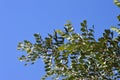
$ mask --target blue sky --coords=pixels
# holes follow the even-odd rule
[[[116,25],[118,22],[116,18],[116,16],[120,13],[120,9],[114,5],[113,0],[0,0],[0,49],[0,80],[40,80],[40,78],[44,73],[44,68],[43,64],[41,60],[38,60],[34,65],[30,65],[26,67],[25,68],[24,63],[23,63],[17,60],[17,58],[24,52],[18,51],[16,50],[18,42],[25,40],[30,40],[31,42],[35,42],[33,35],[35,33],[40,33],[43,37],[47,36],[47,33],[51,33],[55,29],[63,29],[64,25],[68,19],[69,20],[73,23],[73,24],[76,31],[79,31],[80,26],[79,26],[81,21],[82,22],[85,18],[88,22],[88,26],[90,26],[91,27],[94,23],[96,32],[95,33],[96,38],[102,35],[101,33],[102,33],[104,29],[109,29],[111,25]]]

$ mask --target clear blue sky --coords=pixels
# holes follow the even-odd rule
[[[47,36],[47,33],[51,33],[55,29],[63,29],[64,25],[65,24],[67,20],[69,20],[73,23],[75,30],[79,31],[80,26],[78,25],[85,19],[87,19],[90,27],[91,27],[94,23],[96,32],[95,31],[96,37],[97,37],[101,36],[101,32],[102,33],[104,29],[108,28],[112,25],[116,25],[118,23],[116,17],[120,12],[120,8],[116,7],[113,2],[113,0],[0,0],[0,80],[40,80],[40,77],[44,74],[44,70],[42,61],[38,60],[35,64],[36,65],[30,65],[26,67],[25,68],[24,63],[23,63],[17,60],[17,57],[21,55],[24,52],[18,51],[16,50],[18,42],[25,40],[29,40],[33,42],[35,42],[33,35],[35,33],[40,33],[43,37]]]

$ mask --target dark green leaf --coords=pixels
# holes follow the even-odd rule
[[[120,15],[117,16],[118,21],[120,21]]]

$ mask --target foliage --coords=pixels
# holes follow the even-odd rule
[[[120,29],[115,27],[112,27],[111,29],[119,33],[115,38],[114,33],[114,32],[108,29],[105,29],[102,37],[100,37],[97,39],[95,39],[94,34],[94,26],[91,26],[93,27],[89,29],[87,25],[87,21],[85,20],[79,25],[81,25],[80,29],[80,33],[76,33],[71,23],[69,21],[66,25],[65,23],[64,31],[60,30],[55,30],[53,34],[48,34],[48,36],[47,37],[43,39],[40,34],[34,34],[34,35],[36,42],[34,43],[29,42],[31,41],[25,40],[22,42],[18,43],[18,50],[26,51],[27,54],[20,57],[19,58],[20,62],[21,61],[27,62],[24,64],[26,65],[29,63],[34,64],[34,63],[37,59],[42,58],[45,65],[44,67],[45,69],[46,74],[44,75],[42,79],[44,80],[49,77],[56,80],[56,79],[69,80],[81,80],[85,79],[90,80],[109,80],[117,78],[120,78],[120,33]],[[114,0],[115,4],[119,7],[120,7],[119,2],[118,0]],[[115,70],[119,73],[115,76],[114,72]],[[117,17],[120,22],[120,15]]]
[[[92,80],[92,79],[96,80],[101,79],[111,79],[111,76],[114,76],[113,69],[119,71],[120,71],[120,35],[114,38],[113,36],[113,32],[107,29],[104,31],[103,36],[99,38],[96,40],[94,37],[94,26],[90,29],[88,29],[86,20],[85,20],[81,23],[81,27],[80,29],[81,33],[76,33],[73,28],[71,23],[67,23],[64,28],[64,31],[59,30],[55,30],[53,35],[49,34],[48,35],[44,40],[41,38],[40,34],[34,34],[36,41],[34,44],[29,41],[25,40],[24,42],[20,42],[18,46],[18,50],[22,50],[27,52],[27,56],[23,55],[18,59],[29,63],[27,62],[32,62],[32,65],[38,58],[42,58],[45,64],[45,68],[46,74],[42,79],[44,79],[50,76],[54,78],[54,79],[59,78],[61,78],[67,80],[76,80],[81,78],[82,79],[86,78]],[[119,76],[116,77],[120,77],[120,74]]]

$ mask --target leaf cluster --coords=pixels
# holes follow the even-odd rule
[[[56,79],[69,80],[74,80],[83,79],[94,80],[113,79],[113,75],[114,76],[115,76],[114,71],[116,70],[119,72],[118,73],[115,78],[116,78],[120,77],[120,35],[118,35],[115,37],[114,38],[114,33],[110,30],[108,29],[104,30],[103,36],[96,39],[94,37],[94,26],[91,27],[93,28],[88,29],[87,21],[85,19],[80,25],[80,33],[76,33],[71,23],[69,21],[66,25],[65,23],[64,31],[60,30],[55,30],[53,34],[54,35],[48,34],[48,37],[47,37],[43,39],[42,38],[40,35],[41,34],[34,34],[35,39],[36,41],[34,44],[29,41],[26,40],[18,44],[18,50],[26,51],[27,55],[23,55],[18,59],[26,62],[26,64],[30,62],[33,64],[37,59],[42,58],[45,65],[44,67],[46,72],[45,76],[42,78],[43,80],[49,77],[56,80]]]

